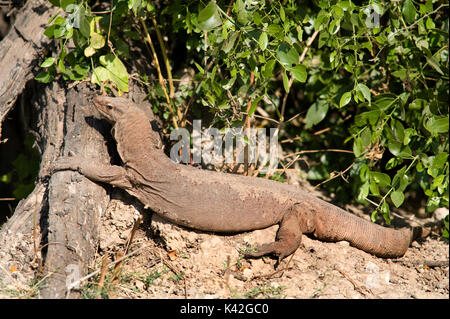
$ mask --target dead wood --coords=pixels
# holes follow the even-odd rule
[[[45,85],[35,83],[33,79],[44,57],[43,52],[51,49],[51,41],[43,34],[48,18],[57,11],[47,1],[39,0],[28,1],[18,14],[14,25],[8,34],[0,43],[0,125],[14,106],[19,95],[27,88],[27,96],[31,97],[26,103],[32,114],[31,128],[34,132],[41,157],[40,169],[35,188],[32,193],[18,204],[13,215],[0,229],[0,286],[14,289],[28,285],[31,279],[42,278],[40,290],[37,296],[43,298],[65,298],[67,291],[67,285],[88,273],[89,267],[93,266],[94,258],[98,245],[100,216],[104,212],[109,201],[108,188],[93,182],[75,172],[68,171],[60,172],[48,177],[49,166],[59,156],[72,153],[85,157],[92,158],[100,163],[110,163],[110,157],[105,139],[108,135],[110,127],[106,122],[97,120],[92,115],[91,98],[100,93],[86,82],[68,88],[62,80]],[[136,97],[141,101],[144,97],[140,89],[130,85]],[[81,295],[73,288],[68,297],[75,298]]]
[[[49,1],[41,0],[28,1],[17,16],[14,24],[11,28],[6,37],[0,42],[0,124],[13,106],[18,96],[22,91],[28,81],[34,78],[33,70],[36,73],[36,69],[43,60],[43,53],[46,48],[52,41],[43,34],[46,24],[51,16],[56,12],[56,8],[51,5]]]

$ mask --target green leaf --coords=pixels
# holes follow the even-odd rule
[[[407,0],[403,2],[402,12],[403,16],[408,24],[410,24],[414,22],[416,14],[416,9],[412,1],[411,0]]]
[[[404,146],[402,142],[399,142],[395,140],[391,139],[388,143],[388,148],[391,153],[395,156],[403,158],[409,158],[412,156],[412,152],[409,146],[408,145]]]
[[[441,174],[443,175],[440,175],[435,178],[434,179],[432,183],[431,188],[433,190],[435,189],[443,183],[445,178],[445,175]]]
[[[50,57],[48,58],[39,66],[44,67],[49,67],[55,63],[56,59],[54,57]]]
[[[378,211],[377,209],[375,210],[371,213],[371,221],[375,223],[376,222],[376,218],[378,215]]]
[[[307,178],[309,180],[321,180],[329,178],[330,175],[324,166],[314,166],[308,171]]]
[[[366,125],[367,121],[368,122],[372,125],[375,125],[378,121],[379,118],[381,114],[379,110],[374,110],[372,111],[364,112],[360,114],[356,115],[355,120],[355,124],[360,127]]]
[[[89,46],[87,47],[86,47],[84,51],[84,55],[87,57],[89,57],[95,54],[96,50],[95,52],[95,49],[90,46]]]
[[[370,170],[368,165],[366,164],[362,164],[360,168],[359,175],[361,179],[361,181],[366,182],[368,180],[369,176],[369,172]]]
[[[389,170],[395,167],[399,164],[398,161],[399,160],[395,157],[392,158],[386,163],[385,167],[388,171]]]
[[[307,77],[307,73],[305,65],[299,64],[293,68],[289,69],[292,73],[295,79],[296,80],[303,83],[306,82]]]
[[[227,53],[233,49],[237,38],[238,38],[239,34],[239,32],[232,32],[224,42],[224,46],[223,44],[222,49],[225,53]]]
[[[237,20],[240,24],[245,25],[250,21],[251,13],[247,10],[246,6],[247,0],[245,3],[241,0],[237,0],[235,4],[237,6],[235,6],[237,13]]]
[[[106,81],[109,80],[109,73],[107,69],[101,66],[100,66],[98,67],[97,67],[93,70],[91,78],[91,82],[95,84],[101,85],[101,83]]]
[[[341,22],[338,18],[337,20],[333,20],[330,24],[328,28],[328,32],[332,35],[336,34],[339,30],[340,28],[340,24]]]
[[[254,12],[253,16],[253,20],[256,26],[257,26],[261,23],[262,19],[259,13],[258,12]]]
[[[449,131],[449,116],[447,116],[443,118],[438,118],[434,117],[425,122],[424,125],[427,130],[434,135],[440,133],[444,133]]]
[[[370,174],[371,178],[381,187],[385,187],[390,185],[391,183],[391,181],[390,176],[384,173],[373,171],[371,171]]]
[[[329,20],[329,13],[325,10],[321,10],[318,14],[314,21],[314,29],[317,31],[321,30],[323,26],[327,25],[326,24]]]
[[[392,201],[397,208],[401,206],[404,200],[404,196],[403,192],[399,191],[395,191],[390,194],[390,197]]]
[[[280,17],[283,22],[285,21],[285,12],[283,6],[280,6]]]
[[[355,138],[353,146],[353,150],[355,157],[359,157],[364,151],[363,144],[361,138],[357,137],[358,138]]]
[[[124,92],[128,92],[128,79],[129,75],[124,65],[120,59],[113,54],[109,53],[109,54],[101,56],[99,57],[100,62],[109,72],[109,79],[116,84],[119,89]]]
[[[204,70],[198,63],[194,62],[195,66],[196,66],[200,73],[200,74],[204,74],[206,72]]]
[[[279,46],[277,50],[277,56],[279,60],[282,65],[289,68],[298,63],[299,59],[299,55],[297,51],[294,47],[292,47],[285,42],[284,42],[279,45]]]
[[[440,67],[436,55],[431,56],[433,57],[427,58],[427,63],[435,69],[439,74],[444,75],[444,73]]]
[[[365,85],[360,83],[356,86],[356,90],[360,92],[361,92],[364,97],[369,103],[370,105],[371,101],[371,94],[369,88]]]
[[[217,5],[216,5],[215,1],[211,1],[208,5],[199,12],[198,19],[199,27],[203,30],[207,31],[212,29],[222,24],[222,19],[221,21],[220,15],[217,9]]]
[[[339,105],[340,109],[341,108],[349,103],[351,99],[351,91],[344,93],[341,97]]]
[[[261,96],[257,98],[252,101],[250,108],[248,112],[248,116],[250,117],[255,111],[259,102],[262,98],[264,96]]]
[[[399,141],[403,142],[404,138],[404,128],[400,121],[394,121],[392,118],[391,123],[394,122],[393,129],[395,135],[398,141]]]
[[[267,48],[268,42],[268,37],[266,32],[262,32],[259,38],[259,45],[262,51],[263,51]]]
[[[385,221],[389,224],[390,224],[390,218],[389,214],[390,210],[389,211],[389,206],[385,200],[381,206],[381,212],[383,213],[383,217]]]
[[[365,182],[360,188],[357,197],[358,201],[365,201],[365,200],[369,194],[370,186],[368,182]]]
[[[88,17],[84,16],[82,18],[81,16],[79,27],[80,32],[85,38],[89,38],[90,37],[91,29],[90,24],[90,20]]]
[[[36,80],[42,83],[48,83],[53,81],[54,77],[48,71],[44,71],[37,74],[35,78]]]
[[[439,170],[439,169],[443,168],[446,162],[447,162],[448,154],[449,153],[443,152],[441,153],[440,153],[435,156],[430,157],[430,168]]]
[[[374,182],[370,183],[370,192],[375,196],[376,196],[380,197],[381,195],[379,190],[379,186],[375,183]]]
[[[285,70],[284,72],[283,70],[283,85],[286,92],[287,93],[289,93],[289,89],[290,90],[288,77]]]
[[[273,60],[269,60],[264,66],[263,64],[262,71],[262,75],[266,78],[271,78],[273,74],[273,70],[276,63],[276,61],[275,59],[271,59]]]
[[[318,100],[312,104],[308,110],[306,115],[305,122],[306,122],[305,129],[307,129],[317,124],[322,121],[325,117],[327,113],[329,108],[328,103],[324,100]]]
[[[68,6],[69,6],[75,3],[77,1],[75,0],[60,0],[60,7],[64,10],[66,11]]]
[[[55,24],[52,25],[46,28],[45,32],[44,30],[44,35],[45,35],[49,38],[55,38],[54,33],[56,26]]]
[[[105,38],[101,35],[97,33],[92,33],[91,36],[91,42],[90,46],[95,49],[99,49],[103,47],[105,44]]]
[[[374,97],[374,102],[375,106],[381,110],[385,110],[392,106],[396,99],[395,95],[391,94],[381,94],[377,96],[376,99]]]
[[[404,130],[404,136],[403,141],[402,141],[404,145],[408,145],[410,143],[411,139],[411,137],[417,135],[417,133],[415,129],[413,128],[408,128]]]
[[[427,103],[427,101],[423,99],[415,99],[409,104],[409,108],[413,110],[420,110],[424,108]]]
[[[425,207],[427,212],[433,212],[439,205],[441,200],[440,197],[434,196],[433,196],[434,194],[428,198],[426,205],[426,207]]]

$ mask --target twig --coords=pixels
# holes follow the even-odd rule
[[[306,46],[303,51],[299,59],[298,63],[302,63],[304,59],[309,48],[319,33],[319,30],[316,30],[307,41]],[[287,101],[287,98],[289,94],[287,91],[283,98],[282,102],[280,122],[278,126],[279,129],[284,122],[284,113]],[[292,75],[289,80],[288,87],[290,89],[294,81],[294,76]]]
[[[151,18],[153,25],[154,25],[159,44],[160,44],[162,54],[165,65],[167,71],[167,75],[169,84],[170,96],[171,100],[174,96],[174,88],[172,75],[171,68],[168,57],[167,56],[166,50],[163,39],[156,20],[154,15],[152,15]],[[180,117],[180,114],[177,115]]]
[[[147,42],[150,46],[153,57],[158,74],[158,79],[161,86],[166,99],[167,105],[170,113],[172,117],[172,121],[175,128],[179,128],[176,118],[176,116],[172,107],[172,104],[165,85],[163,76],[162,75],[160,66],[158,58],[151,38],[146,25],[146,24],[142,17],[140,20],[142,27],[143,27]]]
[[[355,163],[353,163],[343,171],[340,172],[334,176],[332,176],[326,180],[320,183],[313,187],[315,189],[322,185],[322,184],[326,183],[335,178],[339,176],[341,176],[347,183],[347,181],[343,176],[346,172],[352,168]]]
[[[135,222],[131,231],[128,239],[124,251],[117,254],[117,258],[119,258],[119,259],[124,255],[126,255],[132,242],[134,238],[135,233],[137,230],[142,220],[142,216],[139,216]],[[124,261],[120,261],[115,265],[113,273],[113,277],[112,282],[113,284],[117,284],[121,271],[121,267]]]
[[[281,272],[280,278],[281,277],[282,277],[284,273],[284,271],[291,269],[289,268],[288,267],[296,252],[296,250],[290,257],[288,261],[284,267],[273,272],[272,273],[263,275],[255,276],[252,279],[270,278],[277,274]]]
[[[280,122],[276,120],[269,117],[253,114],[252,113],[252,117],[258,118],[273,122],[277,124],[281,123]],[[249,114],[246,112],[242,112],[242,114],[247,115]]]
[[[112,23],[112,19],[113,13],[112,15],[113,10],[112,9],[114,4],[114,0],[111,0],[110,11],[109,28],[108,26],[107,42],[109,47],[113,47],[111,46],[110,37]]]
[[[97,270],[73,282],[69,285],[68,284],[67,290],[66,297],[68,297],[71,290],[73,288],[81,284],[81,282],[85,281],[89,279],[97,274],[102,270],[100,269]],[[120,262],[125,259],[137,253],[143,249],[148,247],[148,245],[145,245],[128,254],[110,263],[109,263],[107,267],[109,268]]]
[[[282,157],[282,159],[286,159],[286,158],[303,154],[313,153],[324,152],[336,152],[353,154],[353,152],[348,150],[336,149],[322,149],[320,150],[306,150],[288,154]]]
[[[424,266],[431,267],[445,267],[449,266],[449,261],[447,260],[416,260],[412,261],[396,260],[394,258],[393,262],[397,262],[401,263],[405,265]]]
[[[354,281],[351,277],[342,270],[336,267],[336,271],[337,269],[339,273],[340,273],[348,280],[353,284],[354,288],[360,292],[360,293],[366,297],[367,297],[367,293]],[[369,292],[371,292],[370,289]]]
[[[230,268],[230,264],[231,260],[230,255],[227,255],[226,266],[226,268],[224,273],[224,277],[225,287],[227,287],[227,294],[229,297],[230,293],[229,280],[230,276],[230,272],[231,272]]]
[[[123,252],[119,251],[116,255],[116,259],[119,259],[117,260],[121,259],[122,260],[120,261],[114,265],[113,274],[113,276],[111,282],[112,285],[117,285],[121,271],[121,267],[123,263],[124,259],[122,259],[121,258],[124,256]]]
[[[106,273],[108,262],[108,255],[105,254],[102,261],[102,265],[99,282],[97,288],[98,286],[98,290],[100,293],[104,285],[104,281]],[[100,298],[100,294],[99,293],[98,298]]]
[[[312,134],[316,136],[331,130],[331,128],[329,127],[326,128],[315,132]]]

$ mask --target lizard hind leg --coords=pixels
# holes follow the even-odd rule
[[[258,257],[271,254],[277,256],[279,261],[294,253],[301,244],[302,231],[294,207],[293,207],[284,215],[280,223],[275,242],[260,245],[256,247],[256,251],[248,252],[243,255],[247,258]]]

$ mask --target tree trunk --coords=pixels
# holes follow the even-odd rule
[[[0,125],[24,89],[35,89],[31,94],[28,90],[27,95],[32,97],[27,105],[32,111],[34,119],[32,126],[34,130],[41,155],[40,169],[35,188],[28,197],[19,202],[13,215],[0,229],[0,283],[14,289],[24,288],[25,284],[36,278],[41,279],[39,297],[44,298],[80,298],[79,292],[67,289],[69,283],[86,274],[93,261],[98,245],[100,218],[109,201],[108,188],[90,181],[76,172],[68,171],[58,172],[49,177],[48,172],[50,164],[59,156],[73,153],[103,163],[111,163],[106,140],[110,126],[104,121],[96,120],[93,116],[92,97],[98,95],[90,85],[83,82],[71,88],[64,87],[64,83],[55,81],[47,85],[36,83],[33,79],[39,65],[43,61],[42,53],[51,42],[43,34],[48,18],[57,11],[46,1],[34,0],[28,2],[22,9],[9,33],[0,43]],[[144,96],[138,87],[130,85],[130,90],[135,90],[136,100],[141,101]]]
[[[42,61],[42,52],[52,42],[43,33],[47,22],[52,15],[56,13],[56,8],[51,6],[50,2],[43,0],[28,1],[17,16],[14,24],[7,35],[0,43],[0,123],[2,123],[6,115],[11,109],[18,96],[22,91],[28,81],[34,78],[33,70],[37,68]]]

